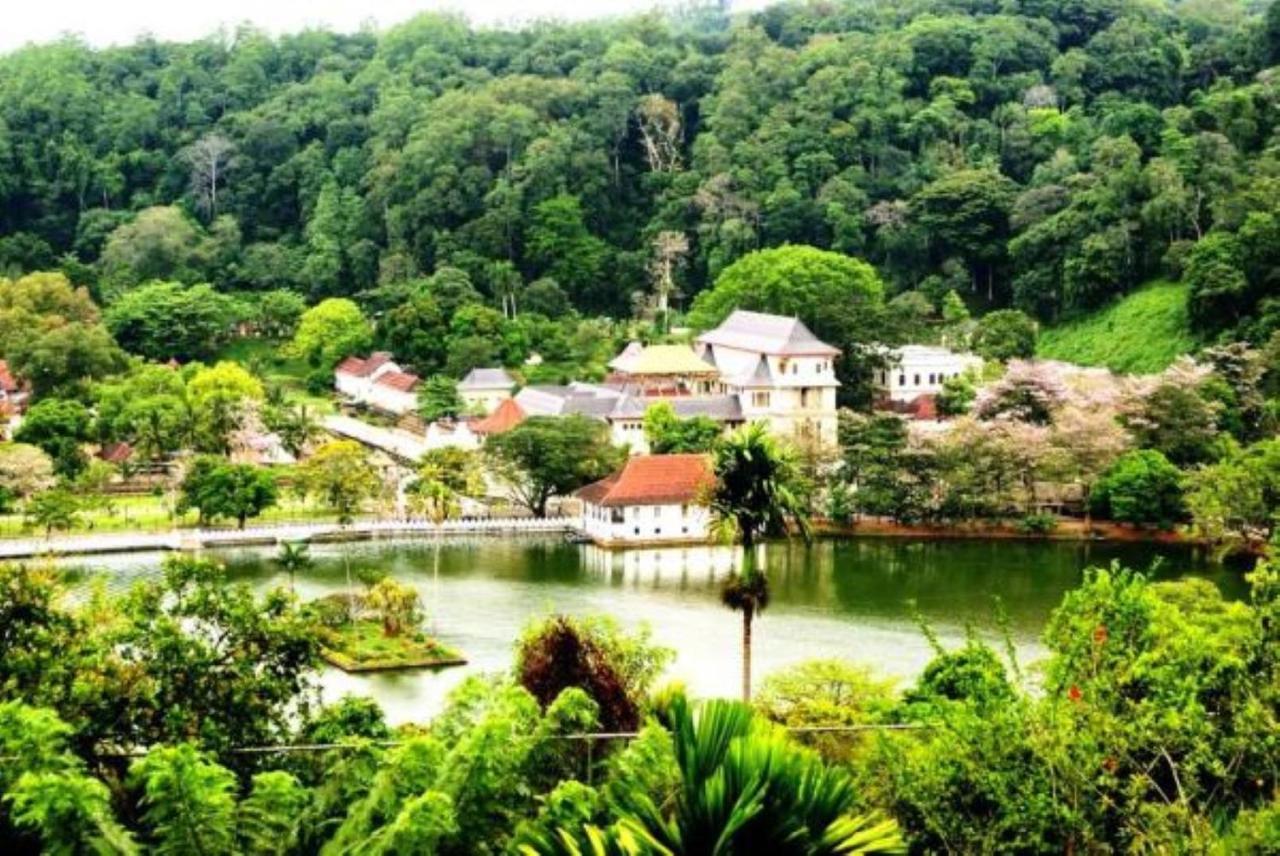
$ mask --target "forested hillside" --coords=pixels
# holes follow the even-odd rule
[[[505,308],[526,284],[541,279],[540,300],[557,297],[549,278],[584,313],[630,314],[656,260],[669,265],[686,299],[752,249],[788,243],[810,244],[866,258],[895,290],[919,289],[934,303],[955,287],[977,307],[1014,305],[1049,321],[1098,306],[1157,274],[1190,281],[1190,314],[1200,333],[1265,337],[1280,320],[1270,294],[1280,286],[1280,156],[1275,147],[1280,105],[1280,9],[1238,0],[1008,0],[845,0],[781,5],[734,17],[712,3],[610,22],[536,25],[522,30],[474,29],[456,17],[425,15],[380,34],[309,31],[274,40],[247,28],[186,45],[151,41],[96,51],[72,39],[0,57],[0,268],[10,273],[61,267],[107,302],[148,279],[210,282],[219,290],[294,288],[313,300],[411,280],[446,265],[463,269],[480,292]]]

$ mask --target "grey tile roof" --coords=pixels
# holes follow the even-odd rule
[[[798,318],[741,310],[735,310],[720,326],[701,335],[698,339],[701,343],[779,355],[835,356],[840,350],[821,341]]]
[[[510,389],[516,385],[514,380],[503,368],[473,368],[462,380],[458,385],[459,389]]]
[[[611,416],[618,402],[616,398],[587,395],[573,395],[566,399],[564,403],[563,414],[578,414],[600,419],[605,419]]]
[[[696,416],[706,416],[719,421],[741,421],[743,417],[741,403],[737,395],[713,396],[676,399],[671,400],[675,413],[681,418],[690,418]]]
[[[773,387],[779,385],[769,365],[767,356],[762,354],[751,374],[725,379],[727,384],[735,387],[748,388]]]

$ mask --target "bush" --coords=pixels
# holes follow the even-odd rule
[[[600,726],[606,731],[633,731],[640,725],[640,710],[650,685],[674,655],[673,650],[651,644],[647,629],[633,635],[624,634],[612,619],[602,617],[583,619],[555,616],[527,627],[517,647],[515,669],[516,678],[546,709],[565,689],[576,687],[585,691],[599,706]]]
[[[1141,449],[1129,452],[1119,458],[1095,488],[1091,498],[1094,513],[1121,522],[1144,524],[1151,523],[1167,528],[1184,515],[1183,474],[1161,452],[1150,449]]]
[[[1059,521],[1057,516],[1051,513],[1043,512],[1038,512],[1025,515],[1018,523],[1018,530],[1024,534],[1045,536],[1050,534],[1057,528]]]
[[[305,381],[305,385],[307,392],[313,395],[324,395],[329,393],[333,387],[334,380],[332,371],[321,368],[309,372],[306,377]]]
[[[979,319],[971,343],[973,351],[986,359],[1006,362],[1012,359],[1026,359],[1034,356],[1038,329],[1034,320],[1019,310],[1008,309],[993,311]]]

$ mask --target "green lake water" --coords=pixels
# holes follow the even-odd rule
[[[667,673],[701,695],[734,695],[739,687],[740,618],[719,605],[719,586],[734,560],[730,548],[714,547],[611,552],[556,540],[478,540],[444,544],[438,585],[432,581],[432,544],[414,541],[315,546],[316,566],[296,581],[303,599],[345,590],[348,568],[377,567],[417,588],[444,641],[462,651],[470,664],[446,670],[358,676],[326,669],[321,688],[328,699],[349,691],[377,698],[393,722],[426,719],[438,711],[447,692],[469,673],[509,669],[512,643],[529,619],[552,612],[614,614],[626,627],[648,622],[657,641],[675,648],[678,656]],[[959,642],[971,626],[990,639],[997,636],[996,599],[1002,604],[1024,666],[1044,653],[1039,638],[1047,617],[1066,591],[1078,584],[1086,567],[1117,561],[1167,579],[1192,574],[1211,579],[1228,597],[1244,597],[1246,587],[1241,570],[1213,565],[1191,548],[1152,545],[1014,541],[919,541],[876,537],[769,545],[764,559],[772,584],[772,603],[755,625],[756,680],[788,664],[815,657],[838,657],[866,663],[883,673],[909,682],[932,655],[914,617],[922,614],[945,645]],[[287,577],[273,565],[271,550],[216,553],[227,565],[231,578],[261,589],[287,584]],[[162,555],[141,554],[101,557],[83,563],[115,590],[157,572]]]

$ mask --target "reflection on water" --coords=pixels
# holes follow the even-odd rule
[[[679,652],[669,674],[700,694],[731,695],[738,691],[740,619],[719,605],[719,585],[735,565],[733,547],[692,547],[615,552],[553,540],[481,539],[447,542],[442,551],[437,603],[432,592],[432,543],[415,541],[315,546],[316,566],[296,581],[299,596],[308,599],[343,590],[362,568],[379,568],[418,589],[428,610],[436,612],[441,637],[467,655],[469,666],[441,671],[354,676],[328,669],[322,680],[327,698],[350,692],[376,696],[394,722],[425,718],[438,710],[447,692],[469,673],[509,669],[512,642],[529,619],[555,611],[573,614],[611,613],[628,627],[648,622],[656,639]],[[1043,653],[1037,638],[1049,613],[1089,566],[1117,562],[1144,570],[1159,562],[1154,574],[1162,579],[1192,574],[1212,579],[1229,597],[1243,596],[1245,585],[1239,571],[1212,566],[1192,550],[1164,546],[1002,541],[915,541],[870,538],[769,544],[763,559],[772,584],[772,603],[755,626],[756,673],[761,676],[786,665],[812,657],[843,657],[869,663],[882,672],[909,681],[932,655],[915,621],[922,615],[946,645],[960,642],[969,626],[990,635],[998,597],[1024,662]],[[158,572],[161,554],[135,554],[92,559],[95,576],[114,592]],[[261,590],[288,582],[265,550],[221,552],[231,578]]]

